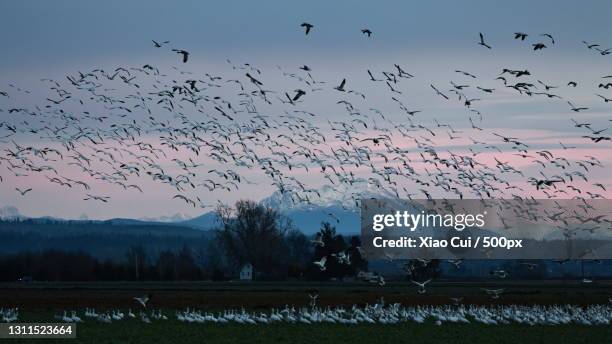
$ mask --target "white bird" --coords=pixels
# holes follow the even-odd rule
[[[142,322],[147,323],[151,323],[151,321],[149,317],[143,312],[140,313],[140,318]]]
[[[142,297],[134,297],[133,299],[139,303],[144,308],[146,308],[148,302],[151,298],[151,295],[146,295]]]
[[[325,266],[327,259],[326,257],[323,257],[318,261],[313,262],[314,264],[318,266],[321,271],[325,271],[326,270],[326,266]]]
[[[309,294],[310,300],[310,305],[311,307],[315,307],[316,306],[316,302],[319,296],[318,294],[313,295]]]
[[[323,242],[321,233],[317,233],[317,234],[314,240],[311,240],[312,243],[318,246],[323,247],[325,246],[325,243]]]
[[[70,317],[72,322],[82,322],[82,319],[77,315],[76,311],[72,311],[71,313],[71,317]]]
[[[427,283],[428,283],[432,280],[430,279],[423,282],[419,282],[412,280],[410,281],[418,286],[419,286],[418,293],[422,294],[426,293],[426,289],[425,288]]]

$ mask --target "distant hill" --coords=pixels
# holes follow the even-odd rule
[[[360,213],[355,203],[355,198],[393,198],[390,194],[370,185],[367,181],[355,181],[352,186],[348,187],[346,185],[338,186],[325,185],[318,190],[318,196],[313,196],[310,203],[294,203],[289,195],[275,192],[260,202],[265,205],[277,209],[291,220],[296,228],[308,235],[318,232],[323,221],[329,222],[336,227],[338,233],[345,235],[357,235],[360,231]],[[35,220],[65,221],[72,223],[97,223],[117,225],[142,226],[163,226],[174,225],[173,229],[180,232],[188,229],[209,230],[219,226],[215,213],[211,211],[187,220],[180,214],[158,217],[145,217],[141,219],[118,218],[106,220],[64,220],[51,217],[39,218]],[[0,219],[12,220],[17,219],[23,220],[29,218],[23,215],[14,207],[0,208]]]
[[[321,226],[321,222],[326,221],[337,227],[335,228],[339,234],[348,234],[357,235],[360,230],[360,223],[359,212],[355,210],[344,209],[337,206],[328,206],[326,207],[312,207],[308,209],[285,209],[280,211],[291,220],[295,228],[308,235],[318,232]],[[179,223],[199,229],[212,229],[219,225],[217,221],[216,216],[213,212],[209,212],[195,218]]]
[[[265,205],[278,210],[292,221],[294,226],[307,235],[313,234],[319,231],[322,221],[326,221],[335,226],[338,233],[346,235],[357,235],[360,231],[360,210],[355,206],[354,195],[358,193],[362,197],[389,197],[389,195],[381,194],[379,190],[371,189],[365,183],[356,183],[353,188],[324,186],[318,190],[320,196],[312,199],[310,204],[306,203],[294,203],[289,195],[276,192],[260,202]],[[209,212],[202,215],[179,223],[202,229],[210,229],[218,226],[214,212]]]
[[[116,260],[123,260],[127,251],[133,247],[142,247],[145,251],[155,255],[164,250],[177,251],[186,246],[196,250],[206,248],[211,236],[209,232],[178,224],[148,223],[135,220],[86,221],[80,220],[71,221],[39,218],[33,219],[0,220],[0,254],[4,255],[22,252],[37,252],[49,250],[58,250],[76,252],[80,251],[88,253],[98,258]]]

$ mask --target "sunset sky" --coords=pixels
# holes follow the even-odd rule
[[[468,137],[491,143],[500,143],[491,131],[518,138],[539,149],[545,149],[570,160],[592,155],[601,159],[606,167],[589,174],[594,180],[611,187],[603,194],[611,196],[612,183],[610,143],[594,144],[582,138],[584,131],[574,127],[570,119],[593,123],[594,128],[603,129],[611,125],[612,105],[596,97],[596,92],[612,98],[612,91],[596,88],[603,76],[612,75],[612,55],[604,56],[586,48],[582,41],[598,43],[604,48],[612,47],[612,1],[517,1],[502,3],[489,1],[367,2],[315,0],[306,2],[274,1],[257,2],[149,1],[108,1],[101,3],[78,1],[4,1],[0,3],[0,30],[4,33],[0,53],[0,91],[11,91],[11,99],[0,98],[0,123],[8,116],[7,109],[12,106],[33,107],[44,103],[48,88],[39,79],[50,78],[66,80],[65,76],[100,68],[113,71],[118,66],[133,67],[151,64],[169,73],[177,66],[200,75],[209,73],[230,78],[244,74],[232,69],[226,58],[237,64],[249,63],[260,69],[267,86],[276,89],[294,87],[282,76],[278,67],[293,72],[304,63],[313,69],[313,76],[327,82],[327,89],[346,78],[351,88],[367,91],[367,106],[381,109],[393,116],[394,103],[388,96],[388,89],[372,87],[366,72],[393,68],[395,62],[415,76],[409,87],[403,89],[402,101],[421,111],[419,122],[435,127],[434,118],[459,130],[470,130],[465,109],[449,102],[441,102],[428,85],[433,84],[447,92],[451,81],[500,89],[477,105],[489,134],[477,137],[475,132],[455,141],[438,136],[437,148],[453,147],[453,152],[467,152],[472,144]],[[0,206],[14,206],[29,217],[49,215],[68,218],[155,217],[180,213],[193,217],[206,211],[170,199],[172,192],[154,183],[143,181],[144,193],[100,186],[99,192],[113,197],[108,204],[84,202],[82,193],[64,191],[41,176],[11,177],[0,163]],[[565,99],[556,101],[533,97],[521,97],[495,80],[503,68],[530,70],[535,78],[560,88],[551,90]],[[276,190],[259,172],[249,176],[256,184],[242,184],[239,192],[200,195],[213,203],[218,199],[230,202],[241,198],[262,199]],[[313,122],[323,125],[345,115],[327,91],[306,104],[309,111],[323,115]],[[478,156],[481,162],[495,166],[495,157],[527,172],[538,168],[509,152]],[[189,63],[183,65],[176,54],[166,49],[155,49],[151,41],[171,41],[168,47],[188,50],[191,54]],[[317,184],[316,177],[304,171],[295,171],[294,177]],[[577,113],[571,112],[567,99],[578,106],[590,107],[588,111]],[[455,72],[457,68],[479,76],[477,83]],[[489,50],[477,45],[479,31],[493,48]],[[19,196],[14,187],[29,187],[35,189],[25,197]],[[300,24],[305,21],[315,26],[310,35],[305,36]],[[546,42],[548,49],[533,53],[531,43]],[[531,34],[526,42],[515,40],[513,33],[519,31]],[[568,151],[561,149],[559,141],[578,148]],[[370,39],[361,34],[363,27],[374,31]],[[552,33],[556,42],[552,45],[542,33]],[[576,88],[565,87],[571,79],[580,85]],[[12,147],[12,143],[0,141],[0,149]],[[231,98],[230,90],[222,89],[218,93]],[[412,142],[396,142],[400,146],[411,148]],[[21,94],[16,88],[32,91],[29,95]]]

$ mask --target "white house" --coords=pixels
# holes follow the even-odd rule
[[[249,280],[249,281],[253,279],[253,268],[252,264],[248,263],[247,263],[243,265],[240,271],[240,280]]]

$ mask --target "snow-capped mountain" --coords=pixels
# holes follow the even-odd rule
[[[289,194],[283,194],[277,191],[270,196],[261,200],[261,203],[278,210],[292,220],[294,227],[306,234],[312,234],[318,232],[323,221],[328,222],[336,227],[337,232],[341,234],[350,234],[357,235],[360,231],[360,213],[354,199],[367,198],[393,198],[394,196],[388,192],[383,191],[365,182],[359,182],[350,187],[325,185],[319,189],[319,195],[309,194],[310,203],[302,202],[294,202]],[[214,213],[210,212],[183,223],[199,228],[204,229],[214,228],[218,224]]]
[[[191,217],[181,213],[177,213],[173,215],[165,215],[157,217],[143,217],[138,220],[149,222],[158,222],[167,223],[180,222],[187,221],[191,219]]]
[[[321,226],[321,222],[328,222],[335,226],[338,233],[345,234],[358,234],[360,230],[360,213],[355,200],[371,198],[395,198],[392,194],[364,181],[356,182],[351,186],[341,185],[342,186],[326,185],[318,189],[318,195],[310,192],[309,197],[310,203],[302,202],[294,202],[289,194],[283,194],[277,191],[268,197],[263,199],[261,203],[279,210],[284,215],[292,220],[294,227],[307,234],[312,234],[318,232]],[[208,212],[194,218],[190,218],[183,214],[178,213],[170,216],[148,217],[137,219],[112,219],[107,221],[118,223],[173,223],[179,225],[183,225],[204,230],[214,228],[219,225],[214,212]],[[29,217],[20,214],[15,207],[7,206],[0,209],[0,219],[24,219]],[[85,216],[79,220],[87,220]]]
[[[81,221],[108,222],[119,224],[150,224],[181,223],[189,220],[190,217],[180,213],[168,216],[150,217],[144,217],[139,219],[121,218],[114,218],[106,220],[92,219],[86,214],[82,214],[78,218],[72,219],[68,219],[51,216],[32,217],[21,214],[17,208],[13,206],[0,207],[0,220],[24,220],[29,219],[59,221],[73,221],[77,222]]]
[[[261,203],[279,210],[284,211],[306,210],[313,209],[331,207],[339,207],[347,209],[357,210],[356,199],[365,198],[396,198],[393,194],[385,190],[380,189],[366,181],[359,181],[349,185],[324,185],[318,191],[318,195],[310,192],[308,196],[311,203],[301,202],[294,202],[290,194],[277,191],[270,196],[262,200]]]

